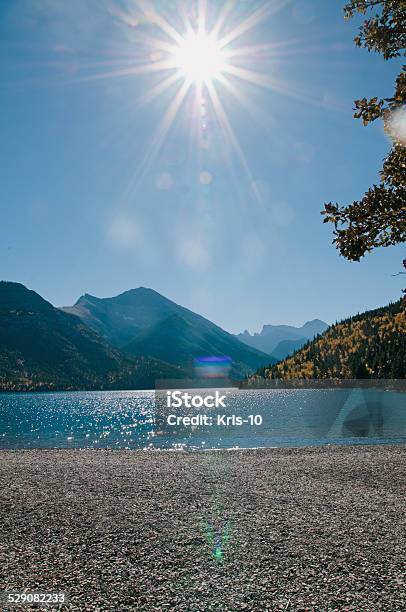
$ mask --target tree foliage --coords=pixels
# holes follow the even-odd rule
[[[333,325],[321,335],[310,341],[291,356],[274,365],[262,368],[249,380],[253,382],[261,378],[272,379],[321,379],[384,378],[392,379],[405,378],[406,374],[406,313],[401,300],[385,307],[353,316]]]
[[[384,122],[385,130],[393,142],[393,146],[383,165],[380,183],[371,187],[360,201],[356,201],[346,206],[331,203],[326,204],[323,213],[325,223],[334,223],[334,242],[342,255],[349,260],[358,261],[368,252],[379,246],[384,247],[406,242],[406,64],[401,71],[397,78],[393,97],[382,99],[375,97],[369,100],[364,98],[355,102],[355,118],[361,119],[365,125],[382,118]],[[387,60],[406,55],[406,0],[351,0],[344,8],[346,18],[351,18],[357,13],[365,14],[365,19],[355,40],[356,45],[381,54]]]

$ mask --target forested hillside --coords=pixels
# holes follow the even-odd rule
[[[253,381],[262,378],[284,378],[288,379],[319,378],[406,378],[406,319],[405,302],[400,300],[387,306],[351,317],[333,325],[324,333],[308,343],[290,357],[274,365],[260,369],[249,380]]]
[[[88,327],[76,316],[65,313],[54,307],[35,292],[18,283],[0,282],[0,391],[67,390],[94,389],[113,389],[154,388],[156,378],[183,378],[186,374],[179,368],[148,357],[132,357],[124,354],[112,347],[98,334]]]

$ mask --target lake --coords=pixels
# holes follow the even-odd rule
[[[328,444],[378,444],[401,443],[406,441],[406,405],[404,393],[372,390],[314,389],[244,390],[233,389],[228,391],[226,408],[212,411],[205,409],[196,412],[239,416],[244,423],[240,425],[217,425],[213,418],[213,426],[182,427],[172,428],[167,426],[157,413],[154,391],[69,392],[47,393],[4,393],[0,395],[0,449],[39,448],[182,449],[288,447]]]

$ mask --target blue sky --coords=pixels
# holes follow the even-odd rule
[[[240,61],[245,69],[261,74],[272,86],[263,87],[238,77],[229,78],[238,92],[239,100],[221,83],[214,84],[240,149],[239,154],[208,98],[204,117],[193,110],[194,89],[193,84],[171,126],[148,164],[143,164],[153,136],[181,86],[182,80],[143,105],[141,99],[171,73],[167,71],[138,74],[130,71],[151,57],[138,32],[158,36],[156,28],[142,18],[133,1],[63,0],[2,0],[0,7],[0,170],[1,177],[0,278],[25,283],[56,305],[70,305],[85,292],[104,298],[138,286],[148,286],[218,323],[228,331],[257,330],[265,323],[299,324],[316,317],[330,322],[400,297],[403,277],[395,277],[404,254],[401,248],[381,249],[357,263],[346,262],[331,245],[332,227],[323,224],[320,213],[326,200],[346,203],[359,198],[376,180],[389,143],[380,124],[365,128],[351,116],[354,98],[391,95],[398,66],[353,46],[357,22],[344,22],[341,1],[309,0],[264,3],[274,10],[232,43],[233,48],[267,44],[268,48],[244,54]],[[223,26],[225,34],[263,3],[239,1]],[[179,28],[176,2],[162,1],[154,5]],[[203,147],[192,135],[203,120],[207,136]],[[207,2],[213,21],[221,2]]]

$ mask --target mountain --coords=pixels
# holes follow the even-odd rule
[[[318,319],[306,322],[303,326],[299,327],[284,325],[264,325],[261,332],[251,335],[247,330],[237,336],[237,338],[246,344],[271,355],[279,359],[286,357],[292,349],[294,350],[305,344],[309,340],[322,333],[328,328],[328,324]],[[291,344],[280,344],[289,340]]]
[[[318,378],[337,378],[341,379],[368,378],[402,379],[406,377],[406,312],[404,299],[398,302],[348,318],[332,326],[320,336],[309,342],[290,357],[277,364],[260,369],[250,380],[257,381],[263,378],[301,379]]]
[[[112,348],[101,336],[84,324],[82,320],[75,315],[66,313],[54,307],[35,292],[18,283],[0,282],[0,390],[83,389],[112,388],[154,388],[155,378],[174,378],[185,377],[185,373],[180,369],[153,359],[142,357],[129,357]]]
[[[73,307],[63,309],[65,313],[74,314],[100,334],[110,343],[129,354],[150,356],[191,370],[194,358],[204,356],[228,356],[232,359],[231,376],[238,379],[273,360],[270,356],[241,342],[235,337],[203,317],[173,302],[151,289],[140,287],[110,298],[99,298],[86,294],[79,299]]]
[[[306,338],[300,338],[296,340],[284,340],[280,342],[272,352],[272,356],[278,361],[284,359],[288,356],[291,355],[299,349],[306,344],[307,340]]]
[[[152,355],[168,362],[179,364],[186,368],[190,366],[194,357],[226,355],[232,357],[231,375],[235,378],[239,378],[248,372],[255,370],[255,364],[259,362],[269,362],[270,357],[253,350],[247,351],[247,347],[242,343],[238,341],[230,334],[209,322],[204,322],[177,314],[173,314],[137,335],[133,341],[126,345],[123,349],[135,355]]]
[[[128,343],[141,331],[153,325],[177,311],[180,307],[151,289],[140,287],[140,288],[127,291],[115,297],[107,298],[100,298],[87,294],[81,296],[74,306],[62,308],[63,311],[79,316],[84,322],[95,330],[114,346],[121,347]]]

